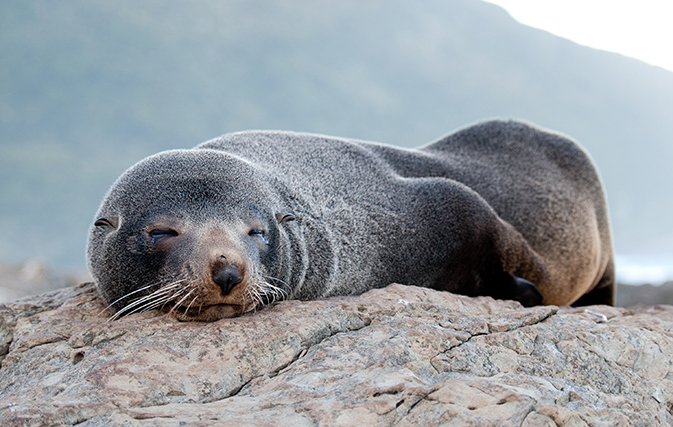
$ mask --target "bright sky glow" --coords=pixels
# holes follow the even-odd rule
[[[673,0],[484,0],[502,6],[518,21],[526,25],[542,29],[582,45],[623,54],[673,71]]]

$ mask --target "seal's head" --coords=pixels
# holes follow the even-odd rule
[[[217,150],[195,149],[167,151],[147,158],[126,171],[112,187],[102,203],[89,236],[87,255],[89,268],[101,293],[108,303],[118,310],[115,317],[156,308],[173,311],[180,320],[210,321],[242,314],[271,301],[288,297],[292,291],[289,284],[280,277],[288,278],[289,233],[284,223],[294,219],[294,215],[283,209],[283,203],[278,192],[272,190],[260,171],[244,160]]]

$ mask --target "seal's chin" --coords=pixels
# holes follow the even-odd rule
[[[240,305],[222,304],[215,304],[217,305],[212,305],[200,307],[197,309],[181,310],[177,308],[171,310],[171,313],[177,320],[187,322],[211,322],[226,318],[236,317],[250,310],[246,310],[246,307]]]

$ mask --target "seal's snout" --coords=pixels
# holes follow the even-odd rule
[[[227,296],[237,284],[241,283],[243,279],[243,275],[237,266],[233,264],[226,264],[220,263],[214,267],[212,273],[212,280],[220,287],[223,296]]]

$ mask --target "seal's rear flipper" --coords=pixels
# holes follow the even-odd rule
[[[512,278],[512,285],[510,289],[511,294],[505,296],[501,299],[511,299],[520,302],[525,307],[530,307],[542,304],[543,297],[539,290],[532,282],[514,275],[510,275]]]

